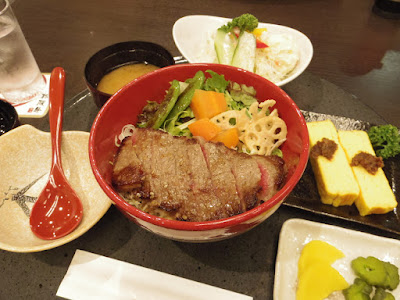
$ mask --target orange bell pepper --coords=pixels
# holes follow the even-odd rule
[[[195,117],[199,120],[205,118],[209,119],[227,110],[227,105],[224,94],[213,91],[207,91],[196,89],[190,105]]]
[[[219,126],[212,122],[207,118],[203,118],[203,119],[198,120],[188,125],[188,127],[193,136],[200,136],[204,138],[205,140],[209,141],[218,134],[221,130]]]
[[[214,142],[222,142],[225,146],[229,148],[233,148],[236,147],[239,141],[238,131],[236,128],[232,128],[230,129],[224,130],[220,132],[214,137],[210,140]]]

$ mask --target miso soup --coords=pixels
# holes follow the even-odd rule
[[[104,93],[110,94],[114,94],[116,92],[122,87],[131,81],[145,74],[160,68],[154,65],[143,63],[137,63],[135,64],[130,64],[119,67],[104,76],[100,81],[97,87],[98,90]]]

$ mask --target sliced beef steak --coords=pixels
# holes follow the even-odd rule
[[[275,155],[268,156],[254,155],[252,159],[256,160],[261,174],[261,179],[260,183],[261,187],[260,191],[257,193],[258,205],[260,201],[264,202],[271,198],[279,189],[283,186],[286,174],[284,163],[282,159]]]
[[[224,146],[216,143],[205,142],[201,145],[204,157],[206,161],[208,170],[211,175],[213,191],[225,209],[227,217],[244,212],[236,187],[236,181],[232,171],[232,165],[225,155],[225,149],[230,150]]]
[[[201,147],[196,139],[186,139],[186,145],[182,151],[186,152],[188,156],[192,182],[192,189],[195,199],[192,203],[188,203],[187,210],[191,216],[190,220],[218,220],[227,217],[223,204],[215,193],[215,191],[210,173]]]
[[[227,159],[231,162],[231,166],[232,174],[234,175],[236,184],[236,189],[241,200],[243,211],[247,211],[255,206],[257,201],[257,194],[260,190],[261,174],[258,170],[258,166],[257,162],[253,158],[253,157],[247,154],[233,152],[226,148],[225,154]]]
[[[221,219],[242,213],[269,199],[277,192],[284,182],[285,172],[283,160],[275,156],[251,156],[226,148],[223,144],[206,142],[201,139],[189,139],[185,137],[174,137],[167,133],[150,129],[136,129],[133,136],[124,139],[115,158],[112,179],[113,185],[124,197],[130,199],[134,197],[139,207],[149,213],[160,211],[166,212],[170,218],[191,221],[205,221]]]
[[[124,139],[123,144],[119,149],[117,159],[114,161],[113,174],[112,178],[113,182],[120,192],[129,191],[136,191],[140,197],[146,198],[150,198],[151,169],[147,168],[153,163],[151,161],[152,157],[151,152],[147,151],[152,148],[152,140],[151,136],[148,136],[149,131],[144,131],[139,135],[135,135],[135,137]]]

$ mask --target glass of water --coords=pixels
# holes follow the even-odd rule
[[[27,102],[33,99],[43,92],[45,86],[45,80],[27,43],[8,0],[0,0],[0,93],[2,98],[15,105]]]

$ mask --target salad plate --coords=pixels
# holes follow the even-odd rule
[[[283,224],[280,234],[275,270],[274,300],[291,300],[296,298],[298,263],[302,249],[308,243],[313,240],[325,241],[344,253],[344,257],[331,264],[344,278],[349,284],[353,283],[355,276],[351,268],[350,264],[352,260],[360,256],[364,257],[373,256],[377,258],[391,263],[400,268],[400,241],[330,225],[299,219],[290,219]],[[391,292],[396,299],[400,299],[400,285],[395,290]],[[344,299],[342,293],[336,291],[334,299]]]
[[[189,63],[203,63],[212,61],[205,61],[204,53],[210,46],[210,34],[226,23],[232,20],[228,18],[204,15],[191,15],[180,18],[176,21],[173,27],[172,32],[174,41],[181,54],[187,59]],[[279,86],[283,86],[296,78],[305,70],[311,61],[313,54],[313,47],[311,42],[307,36],[295,29],[281,25],[265,23],[259,23],[258,28],[266,28],[268,33],[275,34],[286,34],[292,37],[299,50],[299,60],[293,70],[289,73],[287,77],[275,84]]]

